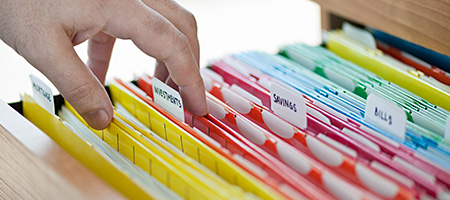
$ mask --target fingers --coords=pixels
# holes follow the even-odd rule
[[[144,0],[143,2],[149,7],[160,14],[168,20],[188,38],[191,49],[198,64],[199,62],[199,43],[197,35],[197,24],[194,15],[185,9],[173,0],[161,0],[157,1],[153,0]]]
[[[105,28],[105,32],[113,36],[132,39],[135,44],[145,53],[165,63],[172,79],[178,86],[186,108],[195,115],[203,115],[207,114],[206,100],[203,82],[199,72],[198,65],[189,43],[188,38],[169,22],[169,21],[153,10],[144,5],[138,3],[135,5],[125,4],[119,13],[111,18]]]
[[[112,110],[112,106],[107,94],[102,85],[92,73],[84,64],[77,55],[73,48],[72,44],[64,30],[51,32],[42,37],[40,41],[32,41],[37,48],[30,48],[24,51],[23,55],[27,60],[47,77],[56,86],[63,96],[77,111],[86,121],[92,127],[96,129],[102,129],[107,127],[112,119],[113,114]]]
[[[100,32],[90,39],[88,43],[88,60],[87,65],[102,84],[106,83],[105,82],[106,75],[109,65],[113,48],[116,39],[102,32]]]
[[[194,16],[190,12],[186,10],[174,1],[170,0],[155,1],[151,0],[144,0],[143,2],[148,6],[160,14],[167,19],[188,38],[190,46],[196,60],[197,64],[199,63],[199,43],[197,35],[197,24]],[[154,76],[161,80],[165,80],[166,84],[175,89],[179,88],[171,78],[165,65],[163,62],[157,62]]]

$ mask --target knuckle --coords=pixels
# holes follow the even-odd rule
[[[175,41],[176,51],[179,52],[183,52],[190,48],[189,40],[187,36],[183,33],[179,31],[178,32],[176,35]]]
[[[92,43],[102,45],[107,44],[113,41],[115,39],[105,33],[101,32],[97,33],[94,37],[90,38],[90,40]]]
[[[186,10],[185,9],[181,15],[181,20],[176,24],[180,30],[181,31],[187,36],[189,37],[187,38],[193,39],[197,37],[198,28],[196,19],[194,15],[190,12]]]
[[[168,48],[165,48],[161,50],[160,51],[161,56],[159,56],[161,61],[166,61],[171,58],[173,58],[173,55],[178,55],[183,54],[188,50],[190,50],[190,46],[188,37],[183,33],[180,31],[176,30],[176,31],[172,37],[171,37]]]
[[[191,12],[187,11],[184,18],[185,19],[185,23],[189,28],[192,32],[196,34],[198,30],[197,21],[195,17]]]

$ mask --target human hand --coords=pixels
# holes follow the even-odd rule
[[[199,51],[196,22],[192,14],[173,1],[168,0],[41,0],[0,0],[0,38],[22,56],[31,64],[46,76],[58,89],[62,95],[93,128],[102,129],[108,126],[113,116],[111,103],[103,86],[113,47],[116,38],[131,39],[138,48],[148,55],[157,59],[157,65],[155,69],[155,76],[171,85],[177,85],[187,110],[196,115],[203,115],[207,114],[206,100],[203,83],[198,69]],[[87,66],[83,63],[72,47],[89,39]]]

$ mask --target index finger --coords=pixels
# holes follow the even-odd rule
[[[172,79],[178,86],[186,108],[195,115],[206,115],[208,111],[207,108],[205,92],[203,83],[195,57],[189,43],[188,38],[164,17],[141,2],[136,0],[131,3],[126,1],[120,5],[115,5],[116,12],[112,12],[104,31],[111,35],[119,38],[130,39],[145,53],[165,63]]]
[[[199,63],[199,43],[197,35],[197,25],[195,17],[190,12],[179,5],[176,1],[172,0],[157,0],[159,1],[151,0],[143,0],[143,3],[160,14],[168,20],[178,29],[189,38],[190,45],[193,52],[197,62]]]

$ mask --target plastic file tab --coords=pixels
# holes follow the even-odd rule
[[[371,123],[379,125],[383,129],[401,139],[404,139],[406,130],[406,116],[403,110],[396,105],[389,101],[375,94],[371,94],[368,98],[366,106],[365,120]]]
[[[179,126],[183,124],[178,121],[176,123],[160,113],[154,108],[121,85],[117,83],[112,83],[110,87],[113,100],[113,102],[119,102],[134,116],[160,137],[171,143],[177,148],[181,150],[187,155],[196,160],[208,168],[215,172],[221,177],[233,184],[236,184],[245,190],[265,199],[286,199],[283,195],[279,193],[248,173],[244,170],[203,143],[207,140],[199,141],[201,139],[191,136],[196,134],[194,130],[188,132]]]
[[[306,106],[303,98],[303,94],[300,93],[287,86],[283,87],[283,86],[274,82],[271,85],[271,108],[274,113],[284,118],[293,124],[297,126],[302,128],[306,128],[307,124],[306,115]]]
[[[154,98],[155,103],[177,118],[179,120],[184,122],[184,109],[182,100],[180,95],[178,92],[161,81],[155,78],[156,79],[152,79]]]
[[[32,74],[30,74],[30,79],[32,83],[32,86],[33,96],[36,102],[43,108],[48,112],[51,114],[55,114],[55,109],[53,95],[50,87],[46,84],[43,81]]]

